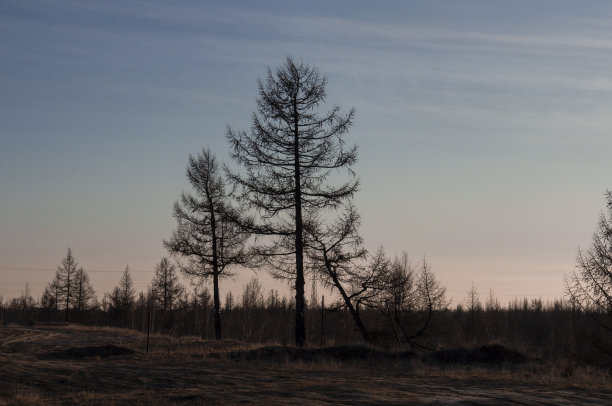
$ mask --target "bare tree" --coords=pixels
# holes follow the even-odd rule
[[[317,281],[316,277],[313,276],[311,284],[310,299],[309,304],[308,302],[308,307],[312,309],[316,309],[319,305],[318,299],[319,300],[317,288]]]
[[[260,330],[263,326],[263,321],[257,315],[257,311],[264,307],[264,299],[262,286],[258,279],[252,277],[250,281],[245,286],[241,297],[242,313],[242,336],[245,341],[252,341],[255,337],[256,325]]]
[[[62,296],[62,288],[61,277],[59,271],[56,271],[54,279],[46,286],[41,299],[41,304],[48,312],[48,319],[50,319],[51,311],[57,313],[59,309],[60,305],[60,301]]]
[[[69,247],[66,256],[66,257],[62,259],[62,263],[57,269],[57,273],[59,276],[59,281],[61,288],[61,298],[65,312],[65,320],[67,323],[70,308],[73,301],[75,280],[74,279],[77,269],[78,264],[75,259],[70,248]]]
[[[417,272],[415,268],[408,259],[408,255],[404,252],[400,257],[396,256],[393,261],[389,261],[389,267],[383,299],[386,308],[387,304],[398,322],[401,322],[402,317],[402,313],[411,313],[415,311],[418,305],[418,299]]]
[[[338,291],[343,301],[343,306],[348,309],[364,339],[368,341],[374,340],[363,322],[360,313],[360,306],[375,307],[385,313],[393,309],[392,316],[401,329],[405,338],[409,342],[423,334],[429,327],[433,313],[446,307],[445,289],[435,276],[425,258],[418,270],[409,261],[406,253],[392,261],[388,260],[382,247],[370,258],[369,263],[363,263],[367,252],[363,249],[361,239],[357,232],[360,221],[357,211],[349,204],[343,214],[334,222],[325,227],[312,222],[307,223],[309,250],[318,270],[322,271],[323,280]]]
[[[496,298],[492,289],[489,289],[489,295],[486,301],[485,306],[485,310],[488,312],[493,312],[501,310],[501,306],[498,299]]]
[[[326,209],[335,209],[357,191],[358,182],[351,169],[357,158],[356,146],[345,148],[344,137],[353,121],[354,109],[345,115],[340,113],[340,107],[334,105],[327,113],[319,114],[319,107],[325,102],[327,81],[315,68],[287,57],[284,63],[273,72],[269,68],[265,80],[258,80],[257,110],[252,117],[252,127],[249,133],[228,128],[227,136],[232,148],[232,157],[244,169],[243,173],[228,171],[230,178],[237,187],[237,196],[256,213],[258,222],[253,224],[252,231],[261,235],[275,236],[265,241],[260,240],[259,251],[265,255],[276,276],[289,278],[295,280],[295,345],[304,346],[306,341],[304,284],[305,256],[305,236],[304,223]],[[330,176],[343,169],[348,173],[350,180],[335,186],[330,183]]]
[[[14,307],[18,308],[24,312],[28,311],[33,309],[36,303],[33,297],[32,297],[28,281],[27,283],[26,281],[24,289],[21,291],[21,295],[18,297],[13,299]]]
[[[47,315],[47,321],[51,321],[51,314],[57,310],[57,306],[52,292],[50,287],[51,283],[44,289],[40,302],[41,308],[45,310]]]
[[[193,290],[192,299],[193,297],[193,305],[195,313],[195,331],[199,331],[200,335],[203,339],[207,337],[208,326],[209,324],[210,309],[212,309],[212,296],[206,286],[195,284]],[[201,312],[197,310],[201,308]]]
[[[482,305],[480,299],[479,292],[472,283],[471,289],[467,292],[465,300],[465,304],[468,310],[472,313],[482,309]]]
[[[118,286],[114,289],[110,298],[119,314],[124,314],[124,320],[126,327],[129,323],[129,317],[135,302],[135,290],[132,279],[128,266],[127,265],[121,277]]]
[[[477,332],[479,324],[480,314],[482,310],[482,306],[478,290],[475,287],[473,282],[471,288],[467,293],[465,300],[465,305],[469,313],[469,322],[467,330],[468,335],[471,340],[475,340],[477,337]]]
[[[96,299],[96,294],[90,282],[89,276],[81,266],[75,273],[74,278],[74,294],[72,298],[73,308],[77,313],[77,321],[80,321],[81,312],[88,309],[93,306]]]
[[[256,277],[252,277],[250,281],[245,285],[241,298],[242,305],[243,309],[251,310],[260,307],[264,307],[264,302],[263,291],[261,283]]]
[[[226,294],[224,308],[226,311],[230,311],[234,308],[235,304],[235,300],[233,295],[231,291],[230,291]]]
[[[103,309],[108,312],[111,316],[113,322],[117,322],[118,318],[123,312],[122,300],[121,296],[121,290],[119,286],[115,286],[110,293],[105,293],[102,303]]]
[[[348,309],[358,329],[365,341],[371,341],[371,337],[360,315],[360,305],[369,303],[373,297],[378,294],[383,274],[388,269],[374,260],[372,266],[363,264],[366,253],[362,246],[362,240],[357,231],[360,223],[360,218],[353,206],[348,205],[343,213],[335,222],[325,225],[312,221],[307,223],[308,238],[306,244],[313,268],[321,278],[324,284],[337,290],[342,299],[342,306]]]
[[[164,241],[166,248],[174,255],[179,255],[187,258],[187,265],[181,265],[181,270],[189,276],[203,279],[213,278],[213,297],[215,320],[215,338],[222,339],[219,287],[219,279],[230,275],[229,270],[232,265],[243,265],[247,263],[249,256],[245,248],[245,244],[249,237],[248,233],[235,222],[242,216],[231,204],[225,189],[225,182],[216,159],[210,149],[203,149],[197,157],[189,156],[187,176],[195,192],[195,196],[184,192],[174,206],[174,216],[178,224],[168,241]]]
[[[589,314],[602,331],[612,334],[612,275],[612,191],[607,191],[605,195],[606,199],[606,211],[601,213],[597,227],[593,235],[591,246],[586,250],[579,250],[577,256],[577,263],[573,272],[565,278],[566,293],[569,298],[570,303]],[[597,348],[608,355],[612,354],[612,348],[601,343],[596,343]]]
[[[396,256],[393,261],[387,261],[388,272],[382,272],[385,278],[381,291],[378,307],[381,312],[390,312],[396,326],[398,326],[405,341],[414,345],[414,340],[424,334],[430,326],[434,312],[445,309],[449,303],[446,299],[446,289],[439,281],[431,270],[431,267],[425,257],[418,267],[409,262],[408,254],[404,253],[400,256]],[[377,262],[384,263],[380,258]]]
[[[417,328],[412,331],[412,334],[408,334],[404,328],[403,332],[409,342],[421,336],[429,328],[434,312],[446,309],[450,303],[446,298],[446,289],[431,270],[431,267],[425,258],[423,258],[417,278],[417,291],[416,295],[417,299],[416,313],[422,316],[420,321],[417,321]]]
[[[184,288],[180,283],[176,271],[176,267],[166,258],[162,258],[159,264],[156,265],[154,278],[151,283],[151,289],[154,300],[160,304],[164,312],[173,309],[180,295],[184,292]]]

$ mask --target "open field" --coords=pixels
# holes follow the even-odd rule
[[[151,337],[150,353],[146,353],[146,337],[135,331],[118,329],[55,324],[42,324],[31,327],[15,326],[0,327],[0,404],[81,404],[96,405],[119,404],[142,405],[191,404],[231,405],[236,404],[413,404],[417,405],[516,404],[596,405],[612,403],[612,385],[607,372],[563,364],[549,365],[532,361],[496,364],[462,364],[428,361],[410,354],[386,355],[368,348],[303,352],[283,347],[266,348],[229,340],[217,342],[192,338]]]

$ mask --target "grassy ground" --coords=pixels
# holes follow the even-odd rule
[[[91,405],[153,405],[186,404],[228,405],[241,404],[348,404],[353,405],[382,404],[446,405],[485,404],[566,405],[587,404],[612,404],[612,384],[607,371],[577,366],[562,360],[552,364],[512,358],[471,363],[470,353],[462,353],[461,361],[440,353],[422,356],[406,353],[387,353],[363,347],[303,351],[285,347],[267,347],[226,340],[220,342],[155,335],[151,337],[150,352],[146,353],[146,337],[134,331],[73,325],[38,325],[33,327],[11,326],[0,328],[0,405],[78,404]]]

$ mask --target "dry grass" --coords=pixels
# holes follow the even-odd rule
[[[331,349],[321,353],[312,348],[310,353],[322,356],[295,357],[297,349],[276,346],[277,350],[262,350],[262,345],[247,344],[231,340],[217,342],[190,337],[176,338],[159,335],[151,335],[150,352],[145,354],[146,337],[131,330],[89,327],[74,325],[41,325],[33,327],[8,326],[0,329],[0,405],[76,404],[81,405],[132,405],[209,404],[216,405],[251,404],[470,404],[604,404],[612,402],[612,386],[607,371],[581,366],[562,360],[555,364],[545,364],[534,362],[487,365],[446,364],[412,356],[379,356],[372,348],[362,347],[364,356],[338,357]],[[97,348],[110,345],[131,349],[133,354],[102,357],[93,350],[90,354],[77,353],[76,357],[49,357],[49,354],[65,354],[68,348]],[[339,350],[343,354],[362,351],[357,349]],[[241,357],[236,354],[256,354],[256,357]]]

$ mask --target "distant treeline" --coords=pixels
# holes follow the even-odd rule
[[[529,356],[546,360],[563,357],[581,361],[593,361],[602,366],[611,361],[607,354],[605,344],[610,337],[591,315],[563,300],[544,303],[539,299],[515,299],[503,307],[491,294],[483,306],[477,298],[472,302],[474,291],[467,293],[465,304],[432,312],[427,329],[415,339],[410,337],[423,327],[423,320],[428,316],[425,311],[403,312],[400,317],[391,309],[364,309],[362,318],[372,335],[372,344],[387,348],[421,351],[437,348],[477,346],[487,344],[498,344],[518,350]],[[108,293],[101,302],[95,302],[83,309],[71,307],[68,312],[68,321],[101,326],[126,327],[144,332],[199,336],[205,339],[213,339],[215,335],[212,298],[208,289],[195,287],[189,292],[184,290],[176,298],[171,308],[164,309],[153,290],[135,295],[128,307],[122,308],[120,300],[114,301]],[[256,343],[293,344],[294,300],[281,297],[276,290],[264,291],[259,281],[253,278],[238,296],[228,292],[222,310],[224,338]],[[357,328],[349,311],[338,303],[331,303],[321,308],[321,298],[313,295],[307,303],[307,345],[312,346],[364,343],[364,339]],[[3,325],[14,323],[64,322],[67,318],[65,309],[35,301],[26,289],[21,296],[0,304],[0,315]]]

